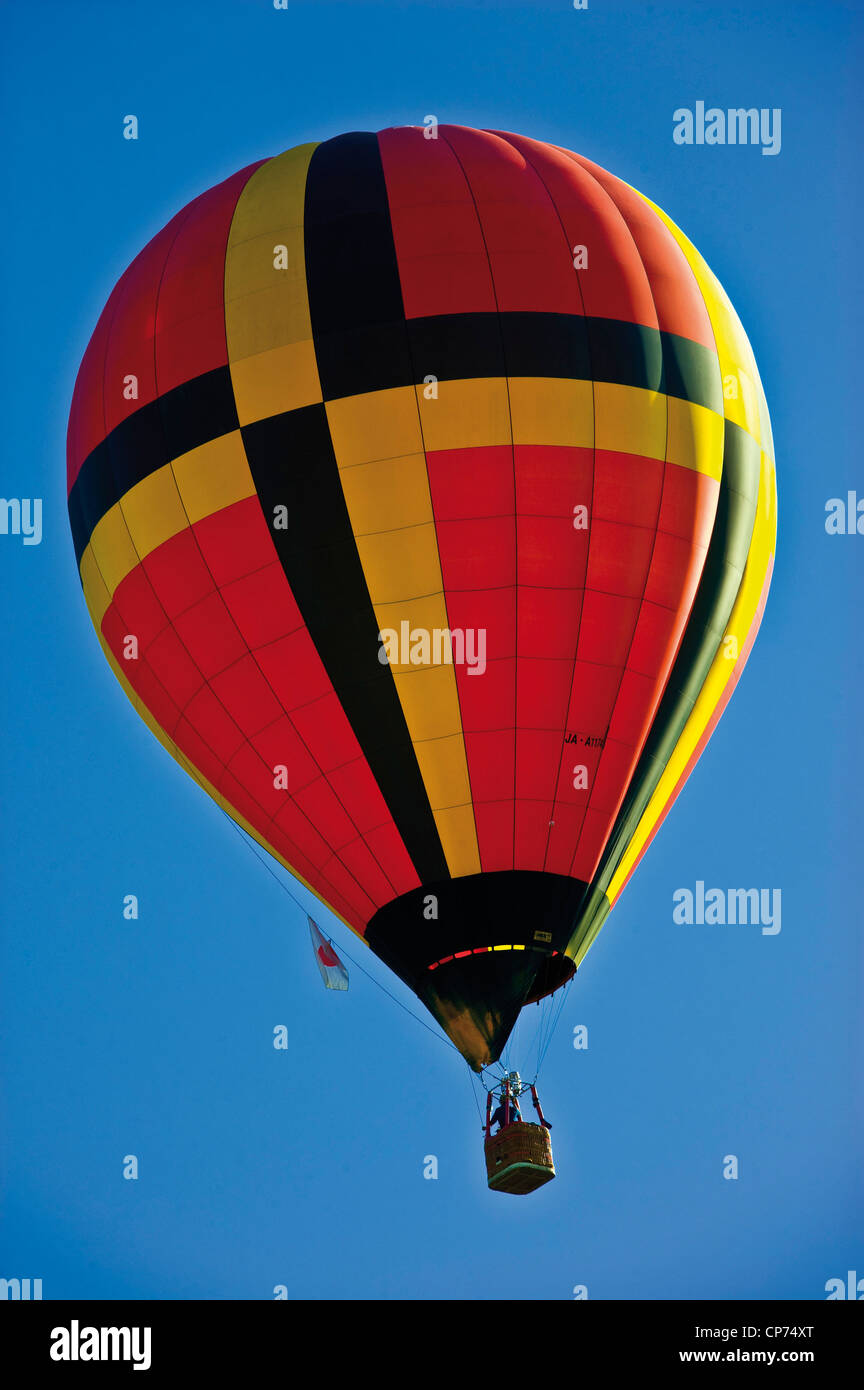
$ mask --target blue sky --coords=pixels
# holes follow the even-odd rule
[[[861,1190],[861,617],[864,536],[826,536],[825,501],[864,485],[859,439],[861,18],[854,3],[645,4],[592,0],[584,13],[564,3],[291,3],[284,13],[265,0],[17,3],[4,7],[5,69],[0,111],[7,203],[2,261],[3,495],[44,499],[42,544],[0,535],[4,611],[3,1190],[2,1276],[42,1278],[45,1298],[270,1298],[281,1283],[292,1298],[567,1299],[583,1283],[592,1298],[823,1298],[826,1279],[864,1268]],[[637,186],[683,226],[727,288],[754,345],[774,423],[780,503],[777,566],[765,620],[746,672],[707,752],[580,971],[546,1059],[541,1093],[553,1130],[559,1179],[527,1200],[487,1192],[479,1124],[464,1063],[355,970],[347,996],[322,990],[302,914],[215,808],[155,743],[108,672],[81,598],[65,510],[65,425],[77,365],[110,288],[142,245],[190,198],[252,160],[347,130],[421,123],[427,113],[449,122],[514,130],[576,149]],[[671,113],[702,98],[709,105],[783,108],[783,150],[674,145]],[[701,879],[708,885],[781,889],[782,932],[673,924],[672,893]],[[406,1005],[422,1006],[323,910],[320,924]],[[139,1181],[122,1180],[123,1155],[139,1156]],[[138,143],[120,137],[125,114],[139,116]],[[124,894],[139,895],[139,921],[122,919]],[[723,1155],[739,1156],[739,1180],[722,1180]],[[273,1051],[275,1025],[289,1027],[289,1051]],[[589,1026],[588,1052],[572,1048],[575,1025]],[[438,1156],[438,1180],[423,1180],[424,1156]]]

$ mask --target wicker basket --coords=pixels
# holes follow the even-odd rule
[[[520,1195],[526,1194],[556,1177],[548,1130],[543,1125],[517,1121],[486,1140],[485,1149],[488,1185],[490,1189]]]

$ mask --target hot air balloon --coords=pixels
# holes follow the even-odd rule
[[[418,995],[475,1072],[497,1060],[521,1010],[571,979],[702,752],[746,663],[767,598],[775,536],[775,476],[769,416],[751,348],[727,296],[697,251],[658,206],[583,156],[520,135],[443,125],[346,134],[250,165],[194,200],[146,245],[114,288],[87,347],[75,386],[68,432],[69,514],[84,595],[107,660],[135,708],[175,759],[239,825],[344,921]]]

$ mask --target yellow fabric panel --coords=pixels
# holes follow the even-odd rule
[[[142,558],[189,525],[188,520],[174,477],[171,464],[166,464],[134,485],[116,505],[121,509],[137,554]]]
[[[594,403],[592,383],[588,381],[548,378],[509,378],[513,439],[515,445],[562,445],[589,448],[594,444]]]
[[[471,794],[464,751],[464,743],[461,731],[447,738],[441,738],[414,744],[416,755],[433,810],[465,805],[471,802]]]
[[[321,391],[314,345],[311,340],[283,345],[230,364],[232,383],[237,403],[239,421],[242,426],[289,410],[321,402]]]
[[[240,421],[245,423],[322,400],[314,352],[305,268],[304,213],[306,177],[315,143],[289,150],[259,167],[246,183],[234,211],[227,245],[225,268],[225,312],[229,362]],[[276,246],[286,246],[286,268],[278,268],[274,262]],[[286,345],[295,345],[294,354],[285,354]],[[237,365],[251,358],[255,361],[237,369]]]
[[[473,806],[469,805],[441,809],[435,812],[435,820],[451,874],[454,878],[480,872],[480,863],[477,845]]]
[[[150,552],[188,526],[188,520],[169,463],[139,482],[105,513],[94,530],[81,561],[82,578],[85,572],[85,558],[89,553],[88,572],[92,563],[97,567],[111,597],[120,583]]]
[[[449,629],[425,457],[414,388],[400,388],[329,402],[326,409],[346,505],[379,630],[393,629],[401,639],[401,623],[430,634],[430,664],[434,657],[431,633]],[[459,820],[459,835],[455,839],[449,827],[453,817],[439,819],[444,809],[470,800],[470,788],[455,673],[452,663],[413,665],[392,660],[393,677],[450,872],[455,876],[481,870],[472,810]]]
[[[439,391],[450,390],[452,407],[436,415],[435,411],[444,401],[423,401],[421,388],[417,388],[427,451],[511,444],[506,412],[509,398],[513,428],[513,444],[589,447],[632,453],[674,462],[718,477],[717,441],[722,439],[723,417],[705,407],[644,389],[610,383],[544,378],[497,378],[439,383]],[[667,453],[667,409],[670,416],[671,453]],[[340,407],[347,402],[327,403],[328,417],[333,403]],[[396,395],[390,392],[373,395]]]
[[[133,543],[120,504],[114,504],[103,516],[94,529],[87,547],[82,557],[81,569],[83,576],[85,555],[90,557],[88,569],[93,566],[98,568],[100,579],[105,585],[110,599],[118,585],[139,562],[139,555]]]
[[[255,495],[256,490],[248,464],[240,431],[236,431],[205,443],[174,460],[172,466],[178,489],[190,523],[194,523],[230,505]]]
[[[724,419],[711,409],[670,396],[667,400],[668,406],[668,433],[666,449],[666,461],[701,472],[719,481],[722,475],[724,446]]]
[[[409,634],[412,629],[424,629],[428,631],[447,627],[447,617],[443,591],[420,598],[400,600],[391,604],[375,604],[375,611],[379,624],[379,632],[388,629],[395,632],[400,640],[398,653],[389,663],[394,675],[403,671],[416,671],[423,668],[401,661],[401,624],[406,621],[409,625]]]
[[[112,594],[109,589],[93,553],[92,547],[89,543],[82,555],[79,569],[85,601],[97,634],[101,632],[102,619],[111,601]]]
[[[422,454],[424,445],[419,423],[414,390],[411,386],[378,391],[327,401],[326,410],[332,443],[340,471],[368,462]]]
[[[156,738],[178,763],[222,810],[265,850],[282,864],[284,868],[316,897],[328,910],[365,943],[365,938],[358,932],[275,850],[216,789],[190,761],[156,721],[127,680],[110,648],[101,633],[101,619],[97,634],[107,661],[124,692],[138,714]]]
[[[432,451],[512,444],[507,379],[498,377],[438,382],[438,400],[425,400],[422,386],[414,387],[426,451]]]
[[[773,435],[767,403],[761,381],[757,379],[757,389],[759,405],[762,447],[768,455],[773,464],[775,457],[773,439]]]
[[[457,733],[461,736],[461,720],[454,669],[450,664],[436,665],[418,665],[395,675],[394,679],[406,716],[414,745],[426,740],[435,740]]]
[[[733,306],[721,285],[700,254],[676,225],[658,206],[639,192],[639,197],[654,211],[675,238],[690,266],[704,300],[712,324],[724,386],[724,412],[727,418],[744,428],[756,441],[761,443],[761,430],[757,383],[759,378],[751,346]],[[729,378],[734,378],[738,387],[737,398],[727,396]]]
[[[424,524],[357,537],[357,548],[373,605],[397,603],[401,597],[414,598],[442,590],[435,525],[431,520]]]
[[[632,840],[609,885],[608,894],[610,902],[614,904],[634,863],[671,797],[678,780],[691,757],[734,671],[757,611],[776,538],[776,493],[773,460],[762,450],[760,483],[753,534],[743,577],[725,632],[737,638],[738,656],[734,662],[726,656],[721,642],[702,689],[660,781],[637,827]]]
[[[431,517],[431,502],[424,454],[420,453],[406,457],[386,458],[340,470],[341,483],[355,534],[362,536],[406,526],[422,525]]]
[[[596,382],[594,386],[595,402],[595,444],[598,449],[627,453],[663,460],[666,456],[667,420],[667,399],[664,394],[641,388],[601,382]]]

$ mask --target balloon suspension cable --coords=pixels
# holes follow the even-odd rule
[[[358,970],[419,1024],[440,1042],[457,1052],[459,1051],[450,1041],[423,1020],[397,998],[379,981],[351,957],[340,940],[338,949],[350,962]],[[266,861],[258,852],[253,841],[245,834],[240,826],[221,807],[217,807],[257,859],[304,915],[309,916],[308,910],[292,892]]]
[[[527,1090],[537,1082],[541,1068],[564,1010],[569,989],[575,975],[571,977],[560,990],[560,997],[554,1000],[551,995],[537,1002],[542,1014],[535,1028],[529,1044],[518,1050],[529,1055],[537,1044],[537,1063],[532,1081],[523,1081],[523,1088]],[[509,1039],[500,1059],[483,1068],[479,1078],[487,1094],[497,1092],[514,1069],[511,1064],[511,1045]]]
[[[468,1075],[472,1094],[481,1124],[481,1128],[485,1129],[485,1123],[479,1101],[477,1095],[475,1085],[475,1074],[469,1067]]]
[[[351,956],[340,940],[338,948],[351,964],[384,993],[393,1002],[435,1038],[453,1051],[459,1052],[455,1045],[416,1014],[394,995]],[[259,852],[255,843],[217,802],[217,808],[262,866],[304,915],[309,916],[307,909]],[[541,1065],[562,1012],[571,977],[563,989],[554,1020],[549,1027],[538,1058],[537,1067],[532,1084],[536,1083]],[[484,1072],[480,1073],[479,1079],[486,1092],[493,1091],[506,1080],[510,1067],[499,1061],[490,1065],[500,1067],[501,1077],[494,1078],[492,1087],[487,1087]],[[479,1114],[480,1110],[474,1085],[474,1072],[468,1069],[472,1092]],[[538,1032],[542,1032],[545,1020],[542,1016],[531,1042],[532,1047]],[[193,779],[201,784],[197,776]],[[488,1073],[492,1068],[483,1069]],[[546,1001],[538,1001],[541,1005]]]

